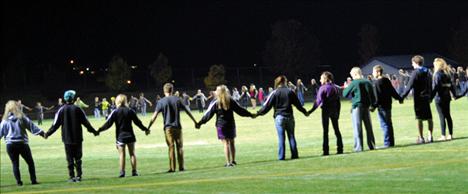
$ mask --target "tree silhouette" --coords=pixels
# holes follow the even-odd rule
[[[215,89],[218,85],[227,83],[226,82],[225,77],[225,69],[223,65],[212,65],[209,70],[208,74],[204,79],[205,87],[211,90]]]
[[[284,74],[287,76],[295,76],[303,74],[311,73],[317,68],[313,68],[320,64],[320,54],[319,41],[301,22],[294,20],[288,20],[286,21],[282,20],[275,23],[272,27],[272,35],[271,39],[267,41],[265,50],[263,54],[263,61],[265,65],[273,66],[277,74],[278,73]]]
[[[126,61],[120,56],[117,56],[117,55],[112,57],[111,61],[109,62],[109,66],[107,75],[105,81],[106,86],[112,90],[117,91],[121,91],[125,90],[128,86],[127,80],[130,80],[131,76],[131,72],[129,67]]]
[[[451,54],[454,58],[457,61],[461,64],[465,65],[468,64],[468,17],[464,17],[466,18],[461,19],[460,25],[458,29],[454,29],[453,32],[451,44],[449,48]]]
[[[169,81],[172,76],[172,70],[171,66],[168,65],[168,59],[163,53],[159,53],[158,58],[147,68],[149,68],[151,77],[155,80],[158,85],[161,85]]]
[[[375,56],[379,48],[379,41],[378,28],[373,25],[368,24],[363,24],[365,25],[362,25],[359,34],[358,32],[359,39],[360,37],[359,50],[358,50],[361,60],[360,58],[360,63],[363,64],[367,63],[371,58]]]

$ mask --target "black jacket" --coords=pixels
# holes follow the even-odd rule
[[[374,81],[374,90],[376,98],[376,106],[380,108],[389,109],[391,109],[392,105],[392,97],[397,100],[401,100],[402,99],[396,91],[392,85],[390,80],[387,78],[383,77]]]
[[[431,96],[433,99],[435,96],[435,101],[438,102],[444,102],[451,101],[452,96],[450,95],[451,92],[453,96],[457,98],[462,96],[457,95],[455,84],[452,83],[451,76],[448,74],[439,71],[434,74],[433,87],[433,88]]]
[[[400,97],[404,98],[408,95],[411,90],[412,89],[413,89],[413,93],[415,101],[416,100],[425,100],[429,101],[431,97],[432,89],[432,76],[428,68],[424,67],[420,67],[422,68],[415,69],[412,73],[409,81],[404,92]]]
[[[303,107],[294,91],[286,87],[278,87],[278,88],[270,93],[262,108],[256,113],[259,115],[263,115],[267,113],[271,108],[274,108],[274,117],[278,116],[279,115],[287,117],[293,117],[293,113],[292,106],[293,105],[300,111],[304,114],[307,114],[307,112]]]
[[[87,119],[85,114],[83,110],[77,106],[73,104],[65,104],[59,109],[55,115],[54,121],[51,127],[46,134],[48,136],[52,135],[62,125],[62,140],[64,144],[77,144],[83,142],[82,128],[82,124],[86,127],[89,132],[94,133],[95,129],[91,125]]]
[[[99,128],[98,133],[106,130],[112,126],[114,122],[116,126],[116,140],[122,143],[132,143],[136,141],[135,135],[132,126],[132,120],[141,130],[146,131],[148,130],[142,123],[140,119],[139,119],[134,111],[127,107],[120,107],[111,112],[103,126]]]
[[[203,124],[207,123],[216,113],[216,127],[227,128],[235,128],[235,123],[234,116],[233,112],[236,112],[238,115],[246,117],[251,117],[252,115],[251,113],[244,108],[243,108],[235,101],[231,98],[230,101],[230,105],[228,110],[224,110],[223,108],[219,108],[218,105],[218,101],[216,100],[212,102],[209,106],[207,111],[203,116],[199,124]]]

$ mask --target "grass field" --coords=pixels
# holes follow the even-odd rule
[[[143,132],[136,128],[139,177],[116,178],[118,174],[118,155],[114,143],[114,127],[97,137],[85,132],[83,147],[83,183],[67,183],[67,171],[64,150],[59,131],[47,140],[37,136],[30,137],[30,144],[35,162],[39,185],[30,185],[26,164],[21,160],[21,170],[24,186],[17,187],[11,169],[11,163],[6,153],[4,140],[1,144],[1,193],[386,193],[468,193],[468,101],[464,98],[452,103],[452,111],[455,140],[421,145],[415,145],[417,132],[411,100],[402,105],[394,103],[393,113],[396,141],[396,148],[356,153],[352,152],[353,140],[348,101],[343,103],[340,122],[346,154],[321,157],[322,131],[320,120],[320,109],[307,118],[296,111],[296,133],[300,158],[296,160],[277,161],[277,137],[271,111],[268,115],[254,119],[237,117],[237,166],[232,168],[224,168],[223,146],[217,139],[213,119],[199,130],[195,130],[187,115],[183,113],[185,162],[187,171],[167,174],[168,164],[167,148],[165,144],[160,117],[152,129],[151,135],[145,136]],[[377,146],[382,146],[382,135],[376,113],[372,113],[372,117]],[[439,119],[433,104],[432,106],[436,139],[440,137]],[[330,152],[335,153],[335,139],[332,130],[330,136]],[[103,124],[103,119],[96,120],[92,118],[91,122],[96,128]],[[42,127],[47,130],[52,121],[45,121]],[[141,118],[146,126],[149,121],[149,115]],[[194,116],[199,120],[202,115],[194,112]],[[127,173],[131,170],[127,161]],[[308,109],[312,104],[307,104]]]

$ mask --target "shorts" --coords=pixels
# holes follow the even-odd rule
[[[415,98],[414,101],[414,108],[417,121],[418,120],[431,120],[432,118],[432,114],[430,106],[430,101],[425,99],[421,99]]]

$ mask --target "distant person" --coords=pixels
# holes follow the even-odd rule
[[[109,99],[111,99],[110,106],[110,110],[111,112],[115,110],[116,108],[117,110],[116,101],[115,103],[116,98],[113,96]]]
[[[25,109],[27,109],[28,111],[32,111],[33,109],[21,103],[23,102],[21,100],[17,100],[17,102],[20,108],[21,112],[25,113],[22,111]]]
[[[120,178],[125,177],[125,169],[126,151],[125,149],[127,146],[132,168],[132,176],[138,176],[137,167],[137,159],[135,153],[135,144],[136,140],[132,125],[132,122],[148,135],[149,131],[142,123],[134,111],[128,108],[126,95],[122,94],[119,94],[116,99],[117,109],[111,112],[103,126],[99,128],[98,132],[100,133],[108,129],[115,123],[116,129],[116,146],[119,152]]]
[[[355,67],[351,69],[350,74],[353,80],[343,91],[343,97],[352,97],[352,114],[354,141],[354,152],[360,152],[364,150],[363,145],[363,135],[362,126],[363,122],[366,130],[367,143],[370,150],[375,150],[375,141],[369,111],[372,105],[372,109],[375,104],[375,99],[374,90],[371,82],[367,79],[363,77],[361,69],[359,67]]]
[[[249,103],[250,98],[251,98],[247,88],[247,86],[242,86],[241,89],[240,102],[241,106],[244,106],[242,107],[247,108]]]
[[[205,95],[204,95],[200,89],[199,90],[198,88],[197,93],[193,98],[196,102],[199,113],[203,113],[205,105],[207,99]]]
[[[450,112],[450,104],[453,95],[457,99],[465,95],[458,95],[454,84],[451,82],[449,70],[447,64],[445,60],[441,58],[435,58],[434,60],[433,91],[432,89],[431,99],[435,98],[435,103],[437,111],[439,115],[441,131],[442,136],[439,140],[444,141],[453,139],[453,123],[452,118]],[[448,128],[449,133],[446,137],[446,125]]]
[[[142,91],[142,93],[140,93],[140,98],[138,100],[139,105],[140,103],[140,108],[141,114],[142,116],[146,116],[146,107],[151,106],[153,106],[153,103],[146,98],[145,99],[145,95]]]
[[[414,70],[412,73],[409,81],[404,92],[400,96],[405,99],[412,89],[413,90],[414,102],[414,109],[417,121],[417,126],[419,131],[419,135],[416,142],[420,144],[426,142],[423,136],[423,121],[428,121],[429,136],[428,137],[427,142],[433,142],[433,126],[432,115],[430,105],[432,89],[432,76],[428,68],[423,66],[424,62],[424,58],[419,55],[415,55],[411,60]]]
[[[407,71],[406,71],[402,69],[400,69],[399,72],[398,80],[399,84],[398,92],[400,96],[402,95],[406,88],[409,80],[410,76]]]
[[[307,90],[307,89],[302,82],[302,80],[300,79],[297,80],[296,89],[296,93],[301,104],[303,106],[305,101],[304,99],[304,95]]]
[[[232,91],[232,96],[233,100],[239,103],[240,101],[240,95],[238,90],[236,90],[238,89],[234,87],[232,90],[233,92]]]
[[[130,97],[129,104],[129,108],[136,112],[137,112],[138,108],[138,99],[132,95]]]
[[[89,105],[88,105],[82,101],[80,97],[77,97],[75,102],[74,104],[79,107],[79,108],[84,109],[89,107]]]
[[[249,91],[250,101],[253,109],[256,109],[257,102],[258,92],[255,85],[251,83]]]
[[[93,110],[94,116],[96,119],[100,118],[101,114],[100,115],[101,111],[101,100],[100,102],[99,97],[95,97],[94,104],[94,108]]]
[[[5,137],[6,150],[11,161],[12,162],[13,172],[18,186],[22,186],[23,184],[21,177],[19,166],[19,155],[24,159],[28,166],[30,176],[31,184],[39,184],[37,181],[34,162],[30,148],[28,144],[29,139],[26,130],[30,131],[34,135],[39,135],[44,137],[44,132],[35,125],[21,110],[21,105],[16,101],[10,100],[5,104],[4,112],[0,126],[0,138]]]
[[[190,96],[185,92],[183,92],[182,95],[182,101],[184,106],[186,106],[189,111],[191,111],[190,106],[191,103],[189,102],[192,100]]]
[[[219,85],[216,90],[216,100],[212,101],[207,110],[200,121],[195,128],[199,128],[203,124],[207,123],[215,114],[216,116],[216,126],[218,137],[224,144],[224,150],[226,162],[225,167],[229,167],[237,165],[235,158],[235,144],[234,140],[236,136],[236,126],[233,112],[234,112],[241,116],[248,117],[255,117],[244,108],[241,107],[237,102],[232,99],[226,86],[224,85]]]
[[[264,88],[259,88],[258,93],[258,100],[261,105],[263,105],[265,98],[265,93],[263,89]]]
[[[179,171],[184,171],[183,141],[182,134],[182,127],[180,123],[180,111],[184,110],[196,125],[196,121],[189,110],[182,104],[180,98],[173,96],[173,90],[174,86],[170,83],[166,83],[163,87],[165,97],[160,100],[159,101],[156,107],[156,109],[151,119],[149,124],[148,129],[149,130],[159,114],[162,113],[164,120],[164,131],[167,145],[169,149],[168,151],[169,155],[169,168],[168,173],[175,172],[176,168],[176,163],[175,148],[177,151],[177,159],[179,166]]]
[[[101,104],[102,113],[104,118],[107,119],[107,118],[109,114],[109,110],[110,104],[105,97],[104,99],[103,97]]]
[[[62,141],[65,146],[66,157],[68,165],[69,177],[69,182],[80,182],[82,179],[82,143],[83,139],[82,124],[87,128],[88,132],[98,135],[98,133],[91,125],[86,117],[85,113],[81,108],[76,105],[74,105],[76,92],[73,90],[69,90],[64,93],[64,98],[65,104],[58,110],[56,114],[52,125],[45,135],[46,139],[47,138],[56,132],[59,127],[62,127],[61,135],[62,137]],[[74,169],[74,168],[76,168],[76,175]]]
[[[47,110],[52,110],[54,106],[48,107],[44,107],[41,102],[37,102],[35,107],[34,108],[36,113],[36,117],[38,121],[38,125],[42,125],[42,123],[44,119],[44,109]]]
[[[308,112],[311,113],[319,107],[323,108],[322,109],[321,117],[322,119],[323,135],[323,143],[322,148],[323,152],[323,156],[329,155],[329,140],[328,136],[329,126],[329,119],[331,121],[334,131],[336,138],[337,150],[337,154],[343,154],[343,146],[342,137],[339,128],[339,119],[341,106],[340,97],[341,95],[339,86],[333,84],[333,74],[327,71],[323,72],[320,78],[320,83],[322,84],[318,91],[318,93],[313,108]]]
[[[282,75],[283,76],[278,76],[275,80],[275,86],[276,90],[272,91],[269,95],[263,106],[257,113],[257,115],[264,115],[274,108],[274,113],[275,125],[277,129],[278,139],[278,160],[285,160],[285,133],[287,134],[291,152],[291,159],[295,159],[299,158],[296,142],[295,135],[295,123],[292,106],[293,105],[306,116],[310,114],[300,103],[298,98],[294,91],[288,88],[287,85],[288,82],[286,77]]]
[[[311,79],[311,85],[309,89],[311,91],[311,95],[314,100],[317,98],[317,94],[319,87],[320,87],[315,79]]]
[[[383,76],[384,69],[381,65],[377,65],[373,67],[373,75],[376,79],[374,82],[376,102],[378,109],[378,117],[380,122],[380,126],[382,130],[384,139],[384,148],[391,147],[395,146],[394,131],[392,119],[392,98],[396,99],[401,103],[403,103],[403,98],[401,98],[393,86],[391,82],[388,78]]]

